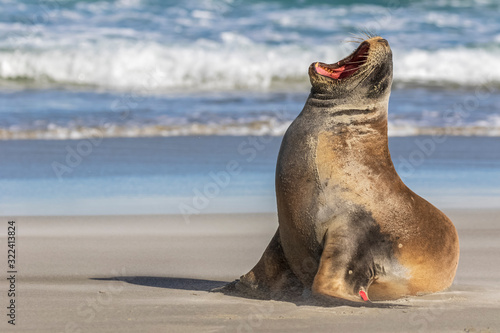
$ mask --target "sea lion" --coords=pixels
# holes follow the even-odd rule
[[[290,126],[283,138],[276,166],[276,190],[279,227],[260,260],[252,270],[225,288],[236,289],[258,297],[271,298],[305,289],[323,297],[356,301],[396,299],[400,297],[440,291],[450,286],[454,278],[459,258],[459,242],[455,227],[445,214],[413,192],[402,182],[393,165],[388,148],[387,122],[388,104],[392,81],[392,51],[386,39],[376,36],[363,40],[353,53],[337,63],[329,64],[315,62],[308,68],[312,89],[303,110]]]

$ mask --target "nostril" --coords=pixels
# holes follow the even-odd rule
[[[376,42],[382,43],[387,46],[389,46],[388,42],[386,42],[388,41],[384,39],[380,39]]]

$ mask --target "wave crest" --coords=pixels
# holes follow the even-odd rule
[[[157,125],[128,125],[106,124],[98,126],[65,127],[50,123],[46,128],[21,128],[16,126],[9,128],[0,128],[0,140],[9,140],[39,139],[56,140],[98,138],[129,137],[153,137],[158,136],[162,137],[175,136],[207,136],[211,135],[222,136],[283,136],[292,121],[270,118],[269,119],[255,120],[244,122],[235,121],[222,123],[205,123],[195,122],[187,124]],[[435,136],[449,135],[454,136],[491,136],[500,137],[500,124],[495,125],[473,124],[465,126],[441,127],[428,127],[416,126],[410,123],[406,124],[396,124],[389,122],[389,136],[418,136],[422,135]]]
[[[185,90],[209,90],[272,89],[280,86],[300,83],[307,85],[307,69],[310,63],[320,60],[330,62],[341,58],[347,53],[339,48],[320,46],[313,48],[290,45],[274,45],[253,44],[234,35],[227,35],[222,43],[200,40],[190,45],[164,45],[154,42],[135,43],[115,42],[85,45],[75,48],[59,48],[44,50],[0,50],[0,81],[9,82],[30,80],[35,84],[83,85],[118,90],[134,89],[144,93],[160,91]],[[417,83],[421,85],[448,85],[471,86],[500,84],[500,67],[496,65],[500,55],[500,48],[479,49],[459,47],[432,51],[424,50],[394,50],[394,83]]]

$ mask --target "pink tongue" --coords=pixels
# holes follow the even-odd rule
[[[360,290],[359,293],[362,298],[364,301],[368,301],[368,298],[366,294],[363,290]]]
[[[321,67],[320,66],[316,66],[316,71],[321,75],[333,78],[334,79],[338,79],[342,73],[345,69],[345,66],[340,67],[335,69],[333,73],[331,73],[325,70]]]

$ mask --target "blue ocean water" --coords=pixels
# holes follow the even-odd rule
[[[221,212],[272,212],[276,210],[274,195],[274,174],[276,158],[281,140],[279,136],[179,136],[175,137],[132,138],[107,138],[99,140],[0,140],[1,165],[2,171],[0,201],[0,211],[6,215],[166,214],[182,214],[187,218],[197,214]],[[437,141],[431,135],[390,138],[390,150],[396,168],[403,180],[411,189],[441,208],[498,208],[500,201],[500,138],[451,136]]]
[[[366,29],[382,35],[390,41],[394,57],[394,97],[391,103],[391,135],[432,134],[436,127],[453,127],[455,134],[500,136],[499,96],[500,78],[500,36],[499,3],[493,0],[391,1],[276,1],[267,2],[234,0],[172,1],[123,0],[119,1],[16,1],[2,0],[0,18],[0,137],[6,139],[45,138],[61,139],[85,137],[98,131],[108,137],[166,136],[211,134],[222,135],[281,135],[299,110],[309,88],[307,73],[308,65],[315,61],[333,62],[347,55],[357,44],[352,42]],[[458,108],[468,107],[469,114],[458,122],[445,123],[446,111],[458,104]]]
[[[164,1],[142,0],[101,1],[20,1],[0,0],[0,189],[0,215],[178,213],[198,196],[193,192],[215,182],[210,172],[223,172],[229,161],[236,161],[242,169],[227,185],[212,190],[218,192],[211,200],[198,202],[202,212],[229,211],[269,211],[274,209],[273,180],[274,165],[281,136],[303,106],[310,89],[306,71],[313,61],[335,62],[356,48],[355,40],[367,30],[385,37],[394,51],[394,82],[389,111],[389,130],[395,163],[407,184],[447,206],[499,206],[500,174],[498,170],[500,127],[500,19],[500,3],[492,0],[348,1],[254,1],[244,0]],[[418,140],[442,134],[452,135],[429,155],[419,149]],[[256,139],[267,141],[250,164],[238,146]]]

